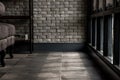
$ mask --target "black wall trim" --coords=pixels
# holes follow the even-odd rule
[[[120,80],[120,70],[118,69],[113,65],[109,62],[96,51],[95,49],[88,45],[87,48],[87,53],[89,53],[89,55],[93,57],[94,61],[95,63],[96,61],[97,66],[98,64],[100,68],[105,72],[106,72],[106,73],[111,79],[112,80]]]
[[[33,46],[33,52],[47,51],[81,51],[85,49],[85,43],[34,43]]]

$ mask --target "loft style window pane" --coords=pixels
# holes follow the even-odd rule
[[[92,19],[92,46],[95,46],[95,19]]]
[[[92,22],[92,45],[95,49],[97,45],[97,19],[93,19]]]
[[[91,34],[92,36],[92,19],[90,19],[88,23],[88,38],[87,39],[89,40],[87,40],[90,45],[91,45],[92,41],[91,37],[92,38]]]
[[[100,11],[103,10],[103,0],[99,0],[99,9]]]
[[[110,16],[108,18],[108,58],[109,56],[112,60],[113,56],[113,25],[114,19],[114,15]]]
[[[101,52],[102,56],[103,54],[103,26],[104,26],[103,22],[103,18],[101,17],[102,18],[98,18],[97,23],[97,50]]]
[[[104,34],[103,36],[104,31],[103,33],[104,29],[103,31],[104,27],[103,29],[104,25],[103,18],[100,18],[100,51],[103,52],[103,40]]]
[[[97,3],[97,0],[93,0],[93,11],[96,11],[97,9],[97,5],[96,7]]]
[[[100,18],[98,18],[97,21],[97,50],[100,51]]]
[[[97,48],[97,19],[95,19],[95,48]]]
[[[108,8],[113,6],[113,0],[106,0],[106,7]]]
[[[114,15],[108,15],[110,16],[105,16],[104,19],[104,42],[103,47],[104,45],[103,52],[104,52],[103,55],[109,58],[110,62],[113,63],[113,27],[114,23],[113,25],[114,21]]]
[[[90,43],[92,43],[92,20],[91,18],[90,25]]]
[[[108,19],[108,56],[111,56],[112,51],[112,47],[111,42],[112,44],[112,18],[110,16]]]

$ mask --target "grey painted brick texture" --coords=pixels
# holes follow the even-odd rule
[[[87,23],[86,25],[87,9],[86,0],[33,0],[33,29],[34,35],[33,34],[34,42],[35,43],[82,43],[86,41],[86,29]],[[5,15],[19,15],[24,16],[29,15],[29,0],[14,0],[12,1],[6,0],[2,2],[4,3],[6,7],[6,11]],[[18,23],[19,21],[19,19],[16,23],[16,20],[12,20],[13,22],[16,26],[16,33],[19,34],[24,34],[29,32],[29,20],[23,21],[25,22]],[[27,32],[24,32],[25,28]],[[10,22],[9,19],[8,22]]]
[[[86,0],[34,0],[34,11],[33,9],[34,17],[34,43],[81,43],[86,41],[86,9]]]

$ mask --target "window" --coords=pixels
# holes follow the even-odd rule
[[[91,45],[92,41],[92,19],[91,19],[89,24],[89,28],[87,29],[89,29],[89,33],[88,36],[90,41],[89,42]]]
[[[104,22],[103,18],[100,18],[100,51],[103,52],[103,41],[104,33],[103,35],[104,27]]]
[[[106,8],[109,8],[113,6],[113,0],[106,0]]]
[[[97,19],[92,19],[92,46],[96,48],[97,35],[97,29],[96,31],[97,27]]]
[[[95,34],[94,36],[95,32],[95,19],[92,19],[92,36],[91,34],[92,38],[92,46],[95,46]]]
[[[90,7],[90,8],[93,7],[93,9],[91,9],[95,12],[91,13],[90,20],[91,18],[91,26],[89,30],[90,30],[90,38],[91,48],[96,51],[96,54],[101,54],[100,58],[101,56],[102,58],[108,60],[106,61],[110,62],[110,65],[119,66],[120,69],[120,0],[92,0],[91,4],[92,3],[93,3]],[[115,68],[117,68],[116,66]]]
[[[108,55],[109,57],[113,56],[113,19],[114,21],[113,15],[109,17],[108,18],[108,46],[109,50],[108,51]]]
[[[95,34],[94,38],[95,36],[95,48],[97,48],[97,21],[98,21],[96,17],[95,22],[95,31],[94,36]]]
[[[99,10],[99,11],[103,10],[103,0],[99,0],[99,8],[98,6]]]
[[[114,15],[109,15],[111,16],[107,16],[105,17],[105,21],[104,34],[104,56],[108,57],[112,62],[113,56],[113,27],[114,19]]]
[[[97,50],[101,52],[102,54],[103,52],[103,35],[104,37],[103,32],[103,28],[104,24],[103,19],[101,16],[99,19],[98,17],[97,26]]]
[[[96,49],[100,51],[100,18],[97,18],[97,48]]]
[[[120,26],[119,28],[120,24],[120,14],[115,14],[115,18],[116,22],[115,20],[114,31],[114,54],[113,55],[114,59],[113,63],[116,65],[119,65],[120,67],[120,40],[119,42],[120,38]]]
[[[96,11],[97,9],[97,0],[93,0],[93,11]]]

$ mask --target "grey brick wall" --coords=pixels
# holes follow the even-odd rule
[[[86,0],[34,0],[34,43],[80,43],[86,41],[85,35],[86,29]]]
[[[4,15],[14,15],[18,16],[16,15],[21,16],[19,15],[23,16],[22,15],[26,16],[24,15],[29,15],[29,7],[28,3],[29,5],[29,0],[11,0],[13,1],[7,0],[2,0],[2,1],[4,4],[6,8],[6,11]]]
[[[86,0],[33,0],[33,11],[34,15],[33,17],[34,23],[33,22],[34,31],[33,29],[34,35],[34,43],[81,43],[86,41]],[[7,0],[2,0],[6,7],[6,11],[5,15],[29,15],[28,11],[29,11],[28,0],[11,0],[13,1]],[[24,33],[24,30],[22,29],[26,29],[28,33],[28,27],[29,27],[28,22],[28,20],[21,22],[23,20],[8,20],[7,22],[13,21],[11,22],[16,25],[16,28],[17,34]],[[25,28],[26,26],[27,28]]]

